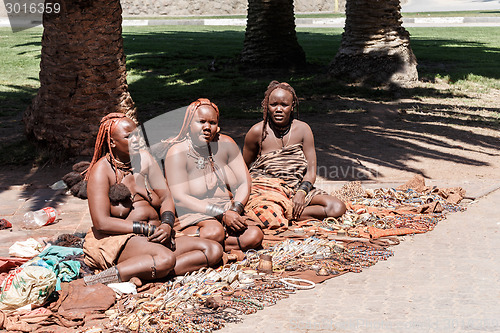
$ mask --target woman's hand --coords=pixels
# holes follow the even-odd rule
[[[302,191],[297,191],[294,196],[292,200],[293,204],[293,210],[292,215],[294,219],[298,219],[302,214],[303,211],[306,206],[305,204],[305,200],[306,194]]]
[[[149,238],[148,236],[148,241],[162,244],[173,251],[175,251],[175,230],[172,229],[170,225],[163,223],[156,227],[156,229],[154,233]]]
[[[236,212],[232,210],[227,210],[223,215],[222,222],[229,228],[235,231],[242,231],[246,229],[248,225],[245,218],[241,216]]]

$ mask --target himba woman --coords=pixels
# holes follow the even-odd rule
[[[288,220],[320,219],[341,216],[345,211],[346,207],[340,200],[313,186],[316,178],[316,155],[313,134],[308,124],[295,118],[296,110],[298,106],[298,99],[294,90],[289,84],[284,82],[272,81],[267,88],[262,104],[263,112],[263,121],[256,124],[246,134],[242,157],[249,168],[253,183],[251,202],[247,209],[254,212],[261,219],[264,224],[276,224],[276,219],[281,219],[280,224],[288,223]],[[265,218],[270,215],[266,210],[270,207],[274,208],[273,214],[276,218]],[[272,198],[269,203],[262,200],[266,198]],[[273,200],[280,205],[272,205]],[[266,192],[270,187],[275,190]],[[280,208],[285,211],[277,212]],[[281,192],[282,196],[276,195]]]
[[[182,127],[178,135],[172,139],[167,141],[170,146],[165,161],[167,181],[172,192],[180,222],[174,227],[185,234],[198,235],[202,238],[214,240],[224,245],[226,251],[237,249],[245,250],[260,247],[263,237],[263,233],[253,220],[244,214],[244,206],[247,202],[250,190],[250,177],[239,149],[235,142],[228,136],[219,133],[219,112],[218,107],[207,99],[201,98],[189,105],[187,109]]]
[[[217,264],[222,256],[222,247],[217,242],[183,237],[176,238],[172,229],[174,224],[174,206],[169,189],[159,166],[149,152],[141,148],[140,137],[135,122],[120,113],[111,113],[101,120],[93,158],[85,176],[87,180],[88,203],[93,225],[85,239],[84,246],[85,262],[89,267],[102,272],[84,277],[86,284],[105,283],[128,281],[134,276],[144,280],[151,280],[172,275],[181,275],[200,268]]]

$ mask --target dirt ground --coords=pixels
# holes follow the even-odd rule
[[[371,180],[377,182],[400,181],[409,179],[416,172],[428,179],[452,181],[500,179],[500,91],[492,89],[481,93],[464,90],[459,91],[445,83],[437,84],[419,83],[421,89],[433,89],[432,97],[424,97],[382,102],[338,96],[317,96],[307,97],[326,113],[300,115],[300,119],[309,123],[315,135],[318,161],[318,179],[339,181],[354,180]],[[31,184],[36,187],[43,187],[56,181],[71,169],[71,165],[80,159],[75,159],[62,164],[48,164],[33,168],[29,165],[23,166],[5,166],[0,168],[0,184],[4,189],[14,185]],[[223,119],[221,126],[223,131],[233,137],[241,147],[245,132],[257,121],[249,119]],[[14,129],[0,134],[3,142],[22,135],[22,126],[19,120],[12,119],[20,123]]]

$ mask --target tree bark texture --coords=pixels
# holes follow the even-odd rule
[[[293,0],[249,0],[248,7],[247,23],[243,49],[241,53],[241,62],[245,67],[254,68],[270,67],[289,68],[293,68],[300,67],[305,65],[305,53],[296,38],[294,10]]]
[[[410,36],[407,30],[402,26],[400,0],[347,0],[346,7],[346,22],[339,50],[330,66],[330,73],[339,79],[351,82],[406,85],[418,80],[417,62],[410,45]]]
[[[135,119],[135,107],[127,88],[125,55],[123,48],[121,6],[119,0],[57,0],[61,5],[61,12],[57,14],[45,14],[43,20],[44,31],[42,38],[42,46],[40,68],[40,87],[38,93],[24,114],[25,129],[28,136],[41,145],[72,155],[88,155],[92,153],[100,119],[109,112],[123,112]]]

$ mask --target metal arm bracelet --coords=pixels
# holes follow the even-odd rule
[[[133,233],[140,235],[144,235],[148,237],[152,235],[154,232],[156,228],[156,226],[143,222],[137,221],[133,221]]]
[[[166,211],[161,214],[161,224],[167,224],[172,228],[174,227],[175,217],[174,213],[171,211]]]

